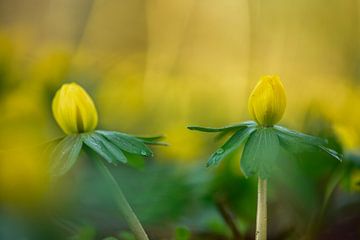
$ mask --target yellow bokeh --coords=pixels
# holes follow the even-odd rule
[[[0,197],[0,201],[7,204],[18,205],[22,207],[32,207],[43,202],[45,198],[44,197],[48,189],[49,181],[47,164],[41,153],[38,150],[27,147],[23,149],[19,148],[0,152],[0,189],[1,193]]]
[[[203,137],[198,134],[194,134],[194,133],[187,130],[185,126],[185,122],[181,123],[174,123],[173,125],[169,125],[163,128],[166,133],[166,138],[169,144],[169,147],[164,148],[159,151],[159,157],[160,161],[183,163],[192,163],[196,160],[200,158],[203,151],[201,151],[204,147]]]
[[[251,2],[234,0],[205,2],[188,0],[184,1],[154,1],[144,2],[134,1],[122,2],[111,0],[104,4],[99,1],[65,1],[54,1],[47,7],[26,8],[32,7],[30,3],[19,4],[7,1],[17,12],[0,11],[5,21],[0,28],[0,101],[1,114],[0,123],[0,149],[6,151],[15,147],[21,148],[39,144],[62,134],[51,115],[51,101],[57,89],[64,83],[74,81],[84,86],[93,98],[99,114],[99,128],[126,132],[139,135],[165,134],[170,146],[157,151],[155,160],[161,163],[190,163],[204,161],[219,143],[212,142],[211,137],[187,131],[186,126],[196,124],[216,127],[251,119],[247,109],[247,100],[259,77],[274,72],[280,75],[286,89],[287,107],[280,124],[301,130],[309,107],[316,105],[315,111],[325,116],[347,151],[360,149],[360,98],[359,77],[356,68],[359,38],[352,27],[353,12],[346,11],[351,4],[347,1],[329,3],[325,12],[316,1],[305,4],[301,1],[278,4],[274,3],[259,3],[259,7]],[[14,176],[9,163],[3,169],[8,179]],[[29,160],[26,164],[34,164],[32,176],[36,176],[36,161]],[[311,8],[314,14],[309,17],[302,13]],[[342,17],[327,15],[336,10]],[[239,169],[236,160],[233,168]]]

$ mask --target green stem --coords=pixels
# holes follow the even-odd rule
[[[255,236],[256,240],[266,240],[267,238],[267,180],[259,178],[258,176],[258,191],[257,208],[256,229],[256,234]]]
[[[96,162],[97,166],[103,175],[106,179],[109,185],[112,189],[116,196],[117,204],[124,217],[135,236],[137,240],[149,240],[149,239],[140,222],[129,204],[124,195],[120,187],[114,178],[109,170],[102,161],[97,159],[95,162]]]

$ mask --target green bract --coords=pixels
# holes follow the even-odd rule
[[[240,163],[241,169],[246,177],[256,174],[263,179],[269,178],[273,168],[276,165],[281,153],[280,149],[282,149],[295,155],[299,153],[311,150],[318,151],[322,151],[334,158],[340,161],[342,156],[335,151],[327,147],[327,141],[321,138],[316,137],[297,132],[278,125],[271,127],[265,127],[259,126],[254,120],[219,128],[214,128],[195,126],[189,126],[189,130],[195,130],[205,132],[217,132],[220,137],[232,132],[232,136],[218,149],[212,154],[207,163],[207,166],[217,165],[220,161],[235,150],[244,144],[244,147]]]
[[[152,145],[166,145],[165,143],[159,142],[164,136],[146,137],[139,137],[130,135],[123,133],[112,131],[96,130],[96,131],[85,133],[69,135],[57,141],[56,146],[52,149],[50,159],[51,159],[50,168],[51,175],[57,177],[63,175],[69,171],[74,164],[75,164],[84,145],[88,147],[108,162],[115,165],[118,163],[128,163],[130,160],[129,156],[133,155],[143,157],[152,157],[153,153],[149,147],[145,144]]]

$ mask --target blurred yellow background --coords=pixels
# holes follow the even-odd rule
[[[249,119],[247,108],[247,97],[261,75],[276,74],[280,76],[287,91],[288,104],[282,124],[301,130],[309,107],[316,113],[328,119],[348,149],[358,149],[360,128],[360,90],[359,86],[360,70],[360,0],[320,0],[316,1],[306,0],[289,1],[211,0],[127,0],[0,0],[0,132],[1,166],[12,160],[13,167],[22,166],[21,161],[12,158],[11,149],[19,149],[43,143],[62,135],[52,118],[50,104],[54,93],[62,83],[74,81],[84,86],[93,97],[98,109],[101,128],[145,135],[164,133],[171,146],[157,152],[156,161],[182,164],[195,162],[208,155],[215,145],[207,136],[187,131],[186,126],[190,124],[220,126]],[[21,181],[17,174],[13,174],[13,181]],[[11,174],[7,174],[5,181],[10,181]],[[28,167],[23,167],[25,172],[31,171]],[[44,166],[39,166],[40,171],[44,171]],[[32,180],[26,180],[30,187]],[[40,182],[34,177],[33,182]]]

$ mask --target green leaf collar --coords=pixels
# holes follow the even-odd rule
[[[69,135],[61,139],[52,150],[50,156],[51,161],[50,164],[50,172],[53,177],[58,177],[68,172],[76,162],[82,149],[85,145],[96,153],[109,163],[116,165],[119,163],[130,163],[130,165],[139,165],[139,163],[131,163],[132,159],[137,162],[139,158],[134,158],[130,156],[153,157],[153,151],[146,145],[165,145],[167,144],[159,141],[164,137],[162,136],[148,137],[139,137],[119,132],[111,131],[97,130],[93,132]]]
[[[240,165],[242,171],[246,177],[254,175],[257,175],[264,179],[269,178],[271,175],[273,168],[276,164],[279,158],[280,150],[284,149],[294,155],[310,150],[323,151],[333,158],[341,161],[342,156],[335,151],[327,147],[327,141],[321,138],[316,137],[298,132],[278,125],[271,127],[261,127],[255,123],[257,122],[249,121],[228,126],[217,128],[194,126],[189,126],[189,130],[195,130],[205,132],[220,132],[218,136],[223,136],[231,132],[233,132],[232,136],[218,149],[208,158],[207,166],[217,165],[223,159],[228,155],[241,146],[244,145],[243,153],[242,153]]]

